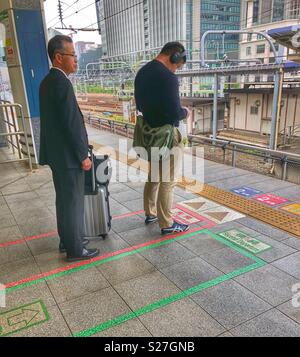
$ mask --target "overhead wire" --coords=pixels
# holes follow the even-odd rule
[[[133,8],[143,3],[143,1],[141,1],[137,3],[119,11],[111,15],[98,20],[98,21],[87,26],[80,28],[75,28],[77,29],[72,28],[68,29],[68,30],[72,29],[78,31],[97,31],[101,30],[99,28],[88,30],[90,26],[91,27],[101,22],[109,19]],[[65,19],[66,19],[74,15],[79,13],[89,7],[95,4],[101,0],[94,0],[93,2],[84,7],[79,9],[75,12],[71,14],[64,18]],[[260,17],[268,13],[272,13],[274,11],[274,7],[260,13]],[[200,41],[201,37],[191,40],[184,40],[184,42],[196,42]],[[79,0],[77,0],[66,9],[63,11],[66,11],[77,3],[78,3]],[[285,6],[292,4],[294,0],[289,0],[289,1],[285,3]],[[226,53],[234,53],[238,50],[233,50],[231,51],[226,51]],[[250,16],[245,19],[242,20],[246,21],[250,19],[254,16]],[[259,25],[257,24],[253,24],[253,26]],[[56,24],[60,22],[58,20],[58,22]],[[220,36],[222,36],[221,33]],[[293,9],[296,10],[298,9]],[[281,56],[284,57],[286,56]]]
[[[113,17],[118,15],[135,7],[143,3],[143,1],[141,1],[133,5],[126,7],[126,8],[111,15],[98,20],[98,21],[94,23],[76,30],[80,31],[84,31],[84,30],[89,28],[90,27],[100,23]],[[92,5],[93,4],[91,4],[86,7],[81,9],[74,13],[75,14],[77,14],[86,8]],[[99,2],[101,0],[96,0],[95,3]],[[93,29],[96,30],[100,30],[98,27],[97,29]],[[68,16],[69,17],[72,15]],[[65,17],[64,19],[66,19]],[[58,21],[57,23],[59,23]]]
[[[64,20],[65,20],[70,17],[77,14],[93,5],[94,5],[100,1],[101,0],[94,0],[93,2],[86,6],[80,9],[69,15],[65,17],[64,16]],[[51,26],[53,27],[57,25],[60,21],[57,22],[53,25]]]
[[[111,15],[98,20],[98,21],[94,23],[84,27],[76,29],[74,30],[80,31],[84,31],[84,30],[101,22],[107,20],[124,12],[143,3],[143,1],[140,1],[140,2],[130,6],[118,12]],[[93,2],[86,6],[80,9],[64,18],[65,19],[77,14],[89,7],[99,2],[101,0],[94,0]],[[261,16],[274,11],[274,7],[260,13]],[[80,0],[77,0],[72,4],[68,6],[69,7],[62,12],[64,12],[75,5]],[[290,0],[284,4],[287,6],[291,4],[292,4],[294,0]],[[196,42],[200,41],[201,37],[194,39],[192,41]],[[242,20],[246,21],[252,18],[253,18],[253,16],[249,16],[248,18]],[[97,29],[93,29],[93,31],[101,30],[98,27]],[[52,26],[56,26],[59,22],[58,20],[58,22]],[[186,40],[186,42],[191,42],[191,41],[191,40]]]
[[[62,14],[64,14],[67,10],[71,8],[80,1],[78,0],[76,0],[65,9],[63,9]],[[50,23],[60,17],[59,16],[58,14],[57,16],[56,16],[50,20],[49,19],[48,24],[50,24]]]

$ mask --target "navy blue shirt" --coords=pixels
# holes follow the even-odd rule
[[[175,74],[171,71],[163,64],[157,60],[153,60],[140,69],[135,80],[135,98],[137,109],[142,113],[144,118],[150,127],[154,128],[169,124],[179,127],[179,121],[185,119],[187,116],[187,110],[181,107],[179,92],[179,84],[178,79]]]

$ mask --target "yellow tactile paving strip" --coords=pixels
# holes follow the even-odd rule
[[[300,238],[300,219],[285,212],[270,208],[259,202],[248,199],[209,185],[201,183],[195,180],[191,181],[185,177],[183,182],[177,184],[178,187],[187,189],[193,193],[211,200],[229,208],[233,209],[241,213],[266,223]],[[135,158],[130,158],[129,157],[117,151],[111,153],[112,158],[130,166],[140,169],[145,172],[148,172],[148,163],[144,161],[138,166]],[[95,149],[103,153],[107,153],[107,147],[96,143],[92,143]]]

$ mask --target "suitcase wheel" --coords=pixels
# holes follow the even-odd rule
[[[99,236],[101,237],[105,240],[108,236],[107,234],[104,234]]]

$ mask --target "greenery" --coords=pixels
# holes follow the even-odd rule
[[[235,83],[230,85],[230,89],[240,89],[240,85],[239,83]],[[229,88],[229,84],[226,83],[224,87],[227,91]]]
[[[111,114],[113,115],[108,116],[104,115],[95,114],[94,117],[97,117],[101,119],[105,119],[109,121],[110,122],[116,122],[124,124],[128,124],[129,125],[134,126],[134,124],[129,122],[125,120],[123,116],[117,115]]]
[[[261,155],[262,153],[261,151],[253,149],[243,149],[243,153],[247,154],[256,155]]]
[[[132,99],[132,94],[134,90],[134,86],[132,82],[133,81],[128,81],[124,83],[124,89],[120,88],[122,87],[116,86],[115,88],[106,86],[106,87],[101,86],[96,84],[87,84],[86,87],[87,93],[111,94],[120,94],[123,90],[124,94],[119,97],[123,100],[128,100]],[[204,95],[209,94],[213,94],[214,92],[212,88],[211,90],[211,85],[200,85],[199,90],[192,92],[195,94],[202,94]],[[231,84],[231,89],[237,89],[241,88],[239,83],[234,83],[236,84]],[[75,88],[80,92],[82,91],[83,87],[82,85],[75,85]],[[225,83],[225,90],[229,89],[229,85]],[[182,92],[186,92],[183,89]]]
[[[133,99],[133,97],[129,95],[124,95],[126,96],[121,96],[119,97],[120,101],[131,101],[129,100]]]
[[[114,94],[114,90],[111,88],[104,88],[100,86],[96,85],[87,85],[87,93],[95,93],[110,94]]]
[[[88,84],[87,83],[86,88],[87,93],[91,93],[108,94],[115,94],[119,92],[123,90],[117,86],[115,88],[106,86],[107,87],[103,87],[99,85],[95,84]],[[134,88],[132,83],[125,83],[124,89],[125,95],[124,97],[131,99],[132,97],[129,93],[133,92]],[[75,89],[80,92],[84,89],[85,91],[85,88],[81,85],[75,85],[74,87]]]

